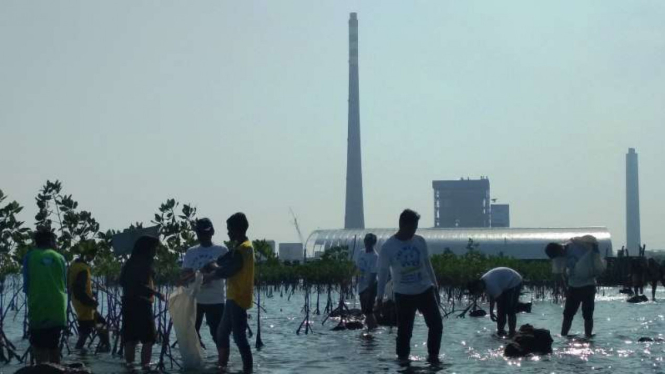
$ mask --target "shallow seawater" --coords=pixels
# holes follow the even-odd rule
[[[312,323],[313,333],[296,335],[296,330],[303,318],[302,309],[304,296],[297,293],[289,300],[278,295],[264,299],[267,313],[261,313],[263,349],[254,352],[256,373],[436,373],[511,373],[518,370],[522,373],[623,373],[627,372],[650,373],[665,373],[665,342],[637,343],[640,337],[662,338],[665,327],[665,292],[659,295],[663,301],[629,305],[617,289],[609,288],[598,292],[595,313],[595,337],[590,340],[561,338],[558,334],[562,315],[562,305],[547,301],[534,302],[533,313],[518,315],[518,325],[528,323],[540,328],[550,329],[554,340],[554,354],[520,359],[507,359],[502,356],[505,341],[493,335],[496,326],[488,318],[456,318],[452,315],[444,320],[444,331],[441,354],[442,366],[430,366],[425,362],[427,329],[421,316],[417,316],[412,341],[412,362],[407,366],[400,366],[394,357],[396,329],[381,328],[369,335],[361,331],[331,331],[338,321],[330,320],[322,325],[323,316],[313,316]],[[79,361],[84,363],[96,373],[125,373],[133,371],[124,366],[121,358],[107,354],[79,356],[74,354],[65,358],[65,362]],[[18,346],[19,352],[24,352],[28,343],[20,339],[21,334],[22,312],[15,317],[11,311],[5,320],[5,333]],[[208,348],[207,367],[203,372],[215,372],[216,355],[205,325],[202,329],[204,341]],[[581,310],[574,322],[571,333],[582,335],[583,325]],[[231,354],[232,372],[241,370],[240,358],[234,347]],[[20,368],[20,364],[0,365],[0,373],[12,373]],[[252,308],[250,322],[251,328],[256,332],[256,308]],[[154,361],[158,361],[159,347],[153,349]],[[529,293],[522,295],[521,301],[527,301],[531,298]],[[169,374],[183,372],[176,369],[168,369]],[[358,306],[352,300],[348,307]],[[250,341],[254,346],[255,334]]]

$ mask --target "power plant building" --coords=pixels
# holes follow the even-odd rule
[[[630,253],[637,253],[641,245],[640,218],[638,166],[638,156],[634,148],[630,148],[626,156],[626,244]]]
[[[349,21],[349,82],[348,105],[348,128],[347,151],[346,194],[344,227],[348,229],[361,229],[365,227],[364,220],[363,188],[362,179],[361,144],[360,130],[359,87],[358,44],[358,21],[356,13],[351,13]]]
[[[440,180],[432,182],[434,193],[434,226],[437,228],[477,228],[490,227],[490,183],[488,178],[483,177],[477,180],[466,179],[454,180]]]
[[[509,204],[491,204],[491,227],[495,228],[496,227],[501,227],[505,228],[510,227],[510,208]]]
[[[592,235],[597,238],[602,255],[612,255],[613,248],[610,234],[606,227],[583,227],[579,228],[470,228],[463,229],[431,228],[418,229],[417,234],[421,236],[426,240],[430,255],[439,254],[449,251],[455,254],[460,255],[467,253],[470,247],[488,256],[505,256],[520,259],[547,259],[544,250],[546,245],[551,242],[564,243],[572,238],[587,235]],[[353,255],[364,248],[363,239],[367,233],[374,233],[378,240],[376,248],[379,252],[384,242],[397,232],[397,228],[383,229],[346,230],[342,229],[334,230],[318,230],[313,232],[306,241],[306,249],[308,257],[313,257],[318,253],[335,246],[347,246]]]

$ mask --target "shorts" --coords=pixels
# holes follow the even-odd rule
[[[374,305],[377,294],[377,284],[376,282],[358,294],[360,295],[361,312],[366,315],[374,313],[373,312]]]
[[[51,327],[53,328],[35,329],[30,329],[30,344],[35,347],[41,349],[49,349],[51,350],[58,349],[62,331],[64,329],[61,327]]]
[[[156,330],[153,312],[151,303],[146,300],[123,298],[122,313],[123,322],[122,327],[122,338],[125,343],[132,342],[140,342],[143,344],[154,344],[156,340]]]

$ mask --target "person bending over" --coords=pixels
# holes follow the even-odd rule
[[[517,320],[517,307],[522,286],[522,278],[520,274],[511,268],[503,267],[497,267],[485,273],[480,279],[473,281],[469,284],[469,290],[472,295],[478,295],[485,291],[488,295],[490,300],[490,313],[491,319],[497,323],[497,335],[506,335],[505,326],[507,320],[509,328],[508,334],[511,336],[515,335]],[[494,314],[494,304],[496,303],[498,316]]]

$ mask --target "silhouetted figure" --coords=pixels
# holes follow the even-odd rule
[[[154,296],[164,301],[164,296],[155,290],[154,279],[155,274],[153,264],[159,242],[158,238],[147,236],[142,236],[135,243],[130,257],[122,268],[119,281],[123,290],[122,305],[122,336],[125,347],[125,359],[128,364],[134,364],[136,347],[140,341],[142,345],[141,354],[141,366],[148,370],[152,353],[152,347],[156,340],[156,329],[153,312]]]
[[[438,363],[443,325],[438,303],[439,298],[436,278],[430,260],[426,242],[423,237],[415,234],[417,229],[420,216],[414,211],[407,209],[401,213],[399,221],[399,231],[384,243],[379,254],[378,295],[377,307],[381,309],[388,273],[392,273],[397,315],[397,337],[396,352],[399,360],[408,360],[411,348],[410,343],[416,311],[420,311],[423,315],[428,328],[427,348],[428,352],[428,362]]]
[[[637,296],[643,294],[643,289],[646,282],[646,276],[647,271],[644,257],[636,257],[631,259],[631,284],[633,288],[634,294]]]
[[[356,255],[354,262],[359,272],[357,285],[361,306],[362,313],[365,315],[365,321],[369,330],[373,329],[378,325],[373,310],[377,293],[377,270],[378,254],[374,248],[377,242],[377,236],[369,232],[364,239],[365,248]]]
[[[223,316],[217,331],[217,342],[219,343],[220,363],[223,369],[228,363],[230,344],[230,335],[232,335],[242,359],[244,373],[249,373],[253,371],[253,358],[251,350],[246,334],[247,326],[247,310],[251,308],[253,303],[254,269],[255,260],[253,245],[246,235],[249,225],[248,220],[244,214],[239,212],[227,219],[227,229],[229,238],[232,243],[232,247],[229,252],[218,259],[217,263],[218,267],[214,272],[204,276],[204,283],[221,278],[227,278],[227,298]]]
[[[68,287],[71,294],[71,301],[77,316],[78,329],[79,335],[75,348],[78,349],[84,349],[85,343],[95,329],[100,337],[99,352],[106,352],[110,351],[110,345],[108,328],[105,320],[97,311],[98,302],[92,292],[92,277],[90,264],[94,259],[96,255],[96,249],[91,248],[82,253],[77,259],[72,262],[68,271]]]
[[[566,261],[564,275],[567,287],[566,300],[564,308],[561,335],[566,336],[570,330],[574,316],[577,312],[581,303],[586,337],[591,337],[593,330],[593,313],[595,305],[596,283],[596,277],[604,271],[605,265],[600,255],[596,238],[590,235],[571,239],[565,246],[558,243],[549,243],[546,248],[546,254],[552,259],[564,257]]]
[[[652,297],[652,301],[656,300],[655,298],[658,281],[659,283],[663,277],[662,270],[660,265],[654,258],[650,258],[648,261],[647,273],[649,282],[651,285]]]

